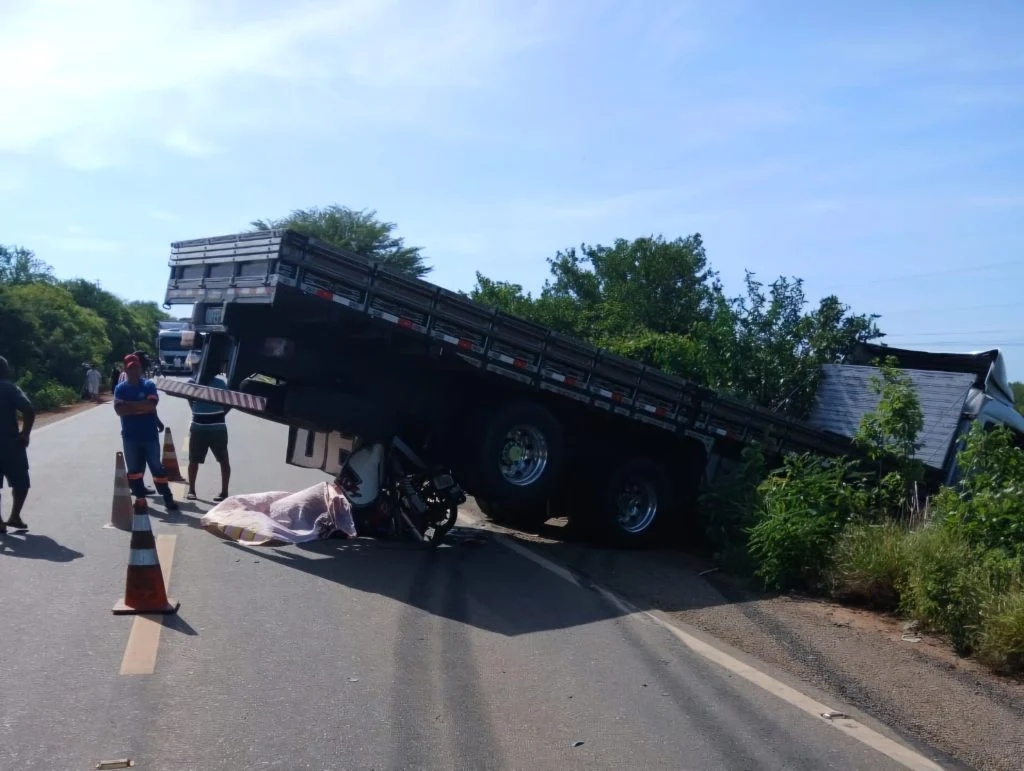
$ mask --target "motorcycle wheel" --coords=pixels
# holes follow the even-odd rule
[[[458,514],[458,505],[433,504],[430,511],[430,522],[423,535],[427,543],[434,547],[438,546],[452,529],[456,523]]]

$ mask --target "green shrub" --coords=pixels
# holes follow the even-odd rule
[[[837,598],[866,604],[871,607],[887,610],[895,610],[899,603],[899,588],[905,569],[905,549],[906,529],[894,522],[885,522],[878,524],[860,521],[853,523],[841,533],[832,554],[832,565],[829,572],[832,595]]]
[[[79,395],[75,390],[54,381],[48,381],[27,393],[36,410],[41,411],[49,410],[78,402]]]
[[[759,520],[750,531],[749,550],[757,565],[756,574],[764,579],[765,586],[779,590],[801,587],[817,590],[822,588],[823,579],[836,538],[853,515],[864,507],[866,498],[862,481],[854,471],[854,461],[822,457],[809,453],[786,457],[783,468],[772,473],[759,487],[761,502]]]
[[[997,596],[993,600],[986,609],[978,638],[976,654],[979,661],[1000,673],[1013,674],[1024,672],[1024,585],[1020,585],[1015,589]]]
[[[999,552],[983,552],[971,544],[964,534],[942,526],[930,525],[910,535],[906,542],[907,570],[899,588],[904,610],[928,629],[948,633],[957,655],[969,656],[976,646],[984,611],[1011,582],[1014,564]]]
[[[986,549],[1000,549],[1011,555],[1024,556],[1024,451],[1014,446],[1013,436],[1008,428],[1000,427],[987,432],[976,424],[968,434],[964,448],[958,453],[958,464],[964,478],[958,490],[945,488],[933,500],[932,509],[935,517],[951,529],[961,533],[973,544]]]

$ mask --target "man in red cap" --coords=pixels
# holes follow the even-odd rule
[[[142,363],[134,353],[124,357],[125,380],[116,387],[114,393],[114,409],[121,419],[123,445],[128,479],[132,494],[138,497],[145,497],[146,491],[143,482],[145,467],[149,467],[156,489],[163,497],[167,509],[172,512],[178,508],[170,489],[166,472],[163,466],[156,409],[159,398],[155,383],[142,377]]]

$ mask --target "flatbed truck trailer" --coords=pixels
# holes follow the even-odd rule
[[[851,451],[850,440],[621,356],[331,245],[291,230],[271,230],[173,242],[165,305],[193,305],[193,346],[203,349],[196,382],[224,369],[229,386],[226,391],[161,377],[157,385],[169,395],[218,401],[290,427],[285,462],[335,473],[353,436],[373,439],[400,432],[412,434],[454,472],[485,513],[500,520],[535,523],[557,512],[621,545],[649,544],[672,530],[692,527],[699,488],[723,459],[737,458],[743,445],[764,440],[772,453],[807,450],[837,456]]]

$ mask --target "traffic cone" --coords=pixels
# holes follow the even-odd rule
[[[155,613],[172,614],[177,612],[180,603],[167,597],[162,571],[160,566],[148,511],[148,506],[145,498],[137,498],[134,503],[129,563],[127,571],[125,597],[113,606],[113,614],[118,615]]]
[[[169,482],[186,482],[185,478],[182,476],[172,439],[171,431],[169,427],[165,427],[164,432],[165,436],[163,445],[162,464],[165,470]]]
[[[108,527],[114,528],[124,531],[131,531],[133,522],[133,507],[130,486],[128,482],[125,460],[122,452],[117,452],[115,460],[115,473],[111,515],[111,519]]]

